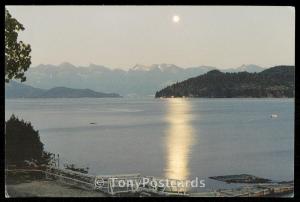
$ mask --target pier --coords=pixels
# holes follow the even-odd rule
[[[101,175],[97,176],[54,167],[48,167],[45,169],[5,169],[6,174],[19,173],[31,173],[40,175],[44,179],[64,184],[72,187],[76,187],[85,190],[99,192],[103,193],[107,196],[168,196],[213,197],[263,197],[280,195],[294,192],[294,182],[278,183],[266,183],[250,184],[234,189],[221,189],[204,192],[190,193],[188,187],[178,186],[185,180],[167,179],[150,176],[143,176],[139,173],[131,174],[107,175]],[[158,186],[154,186],[150,183],[145,186],[141,186],[141,181],[148,180],[148,182],[155,182],[157,183],[161,180],[170,182],[173,186],[167,188],[163,188]],[[119,181],[127,182],[132,184],[130,186],[118,186]]]

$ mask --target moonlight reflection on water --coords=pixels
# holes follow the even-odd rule
[[[170,179],[175,179],[184,180],[188,179],[189,175],[189,162],[190,152],[192,145],[194,141],[194,131],[190,123],[191,118],[189,102],[185,99],[177,98],[172,99],[168,99],[168,108],[167,112],[166,119],[169,124],[169,127],[166,131],[166,137],[167,161],[167,165],[165,171],[165,176]]]

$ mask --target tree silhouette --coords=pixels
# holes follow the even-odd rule
[[[6,165],[13,164],[20,166],[24,165],[24,161],[26,160],[30,161],[34,161],[38,164],[47,164],[50,160],[51,154],[44,151],[44,146],[40,139],[39,132],[33,128],[30,122],[25,122],[24,120],[20,120],[13,114],[6,123],[5,128],[5,149]]]
[[[31,48],[29,44],[26,44],[21,41],[18,41],[18,33],[19,31],[23,31],[25,29],[22,24],[18,22],[15,18],[12,17],[7,9],[5,9],[5,81],[8,82],[12,79],[21,79],[21,83],[27,79],[24,75],[25,72],[29,67],[31,63],[31,55],[30,57]]]

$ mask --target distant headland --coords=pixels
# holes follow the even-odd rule
[[[287,97],[289,98],[294,97],[295,91],[295,85],[294,81],[295,73],[295,66],[276,66],[257,73],[242,72],[234,73],[224,73],[218,70],[214,70],[210,71],[205,74],[176,83],[156,92],[155,97],[158,98],[183,97],[224,98],[262,98],[266,97],[277,98]]]
[[[91,98],[105,98],[107,97],[112,98],[123,97],[118,94],[116,93],[106,93],[98,92],[88,89],[77,89],[62,87],[55,87],[48,90],[34,87],[16,82],[14,81],[10,81],[9,83],[5,85],[5,97],[8,98],[84,98],[82,97]]]

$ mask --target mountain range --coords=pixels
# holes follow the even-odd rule
[[[275,98],[283,97],[294,97],[295,91],[295,66],[276,66],[257,73],[242,72],[234,73],[224,73],[218,70],[212,70],[203,75],[198,76],[169,86],[155,93],[155,97],[197,97],[220,98],[245,97],[277,97]]]
[[[77,89],[62,87],[55,87],[48,90],[34,87],[16,82],[14,81],[10,81],[10,82],[5,84],[5,97],[8,98],[74,98],[91,97],[95,98],[116,97],[121,97],[121,96],[115,93],[104,93],[96,92],[92,90],[88,89]]]
[[[200,75],[217,68],[210,66],[203,66],[184,68],[171,64],[155,64],[148,66],[138,64],[127,70],[117,69],[111,69],[107,67],[99,65],[91,64],[88,66],[75,66],[66,62],[59,65],[44,65],[42,64],[35,67],[30,67],[26,73],[27,81],[24,83],[37,88],[49,89],[58,86],[62,86],[70,88],[76,88],[83,89],[88,88],[100,92],[115,92],[125,96],[132,96],[139,95],[143,96],[148,95],[154,96],[155,92],[160,89],[178,81],[182,81],[188,78]],[[258,72],[265,69],[256,65],[242,65],[241,67],[222,70],[224,72],[239,72],[241,71]]]

